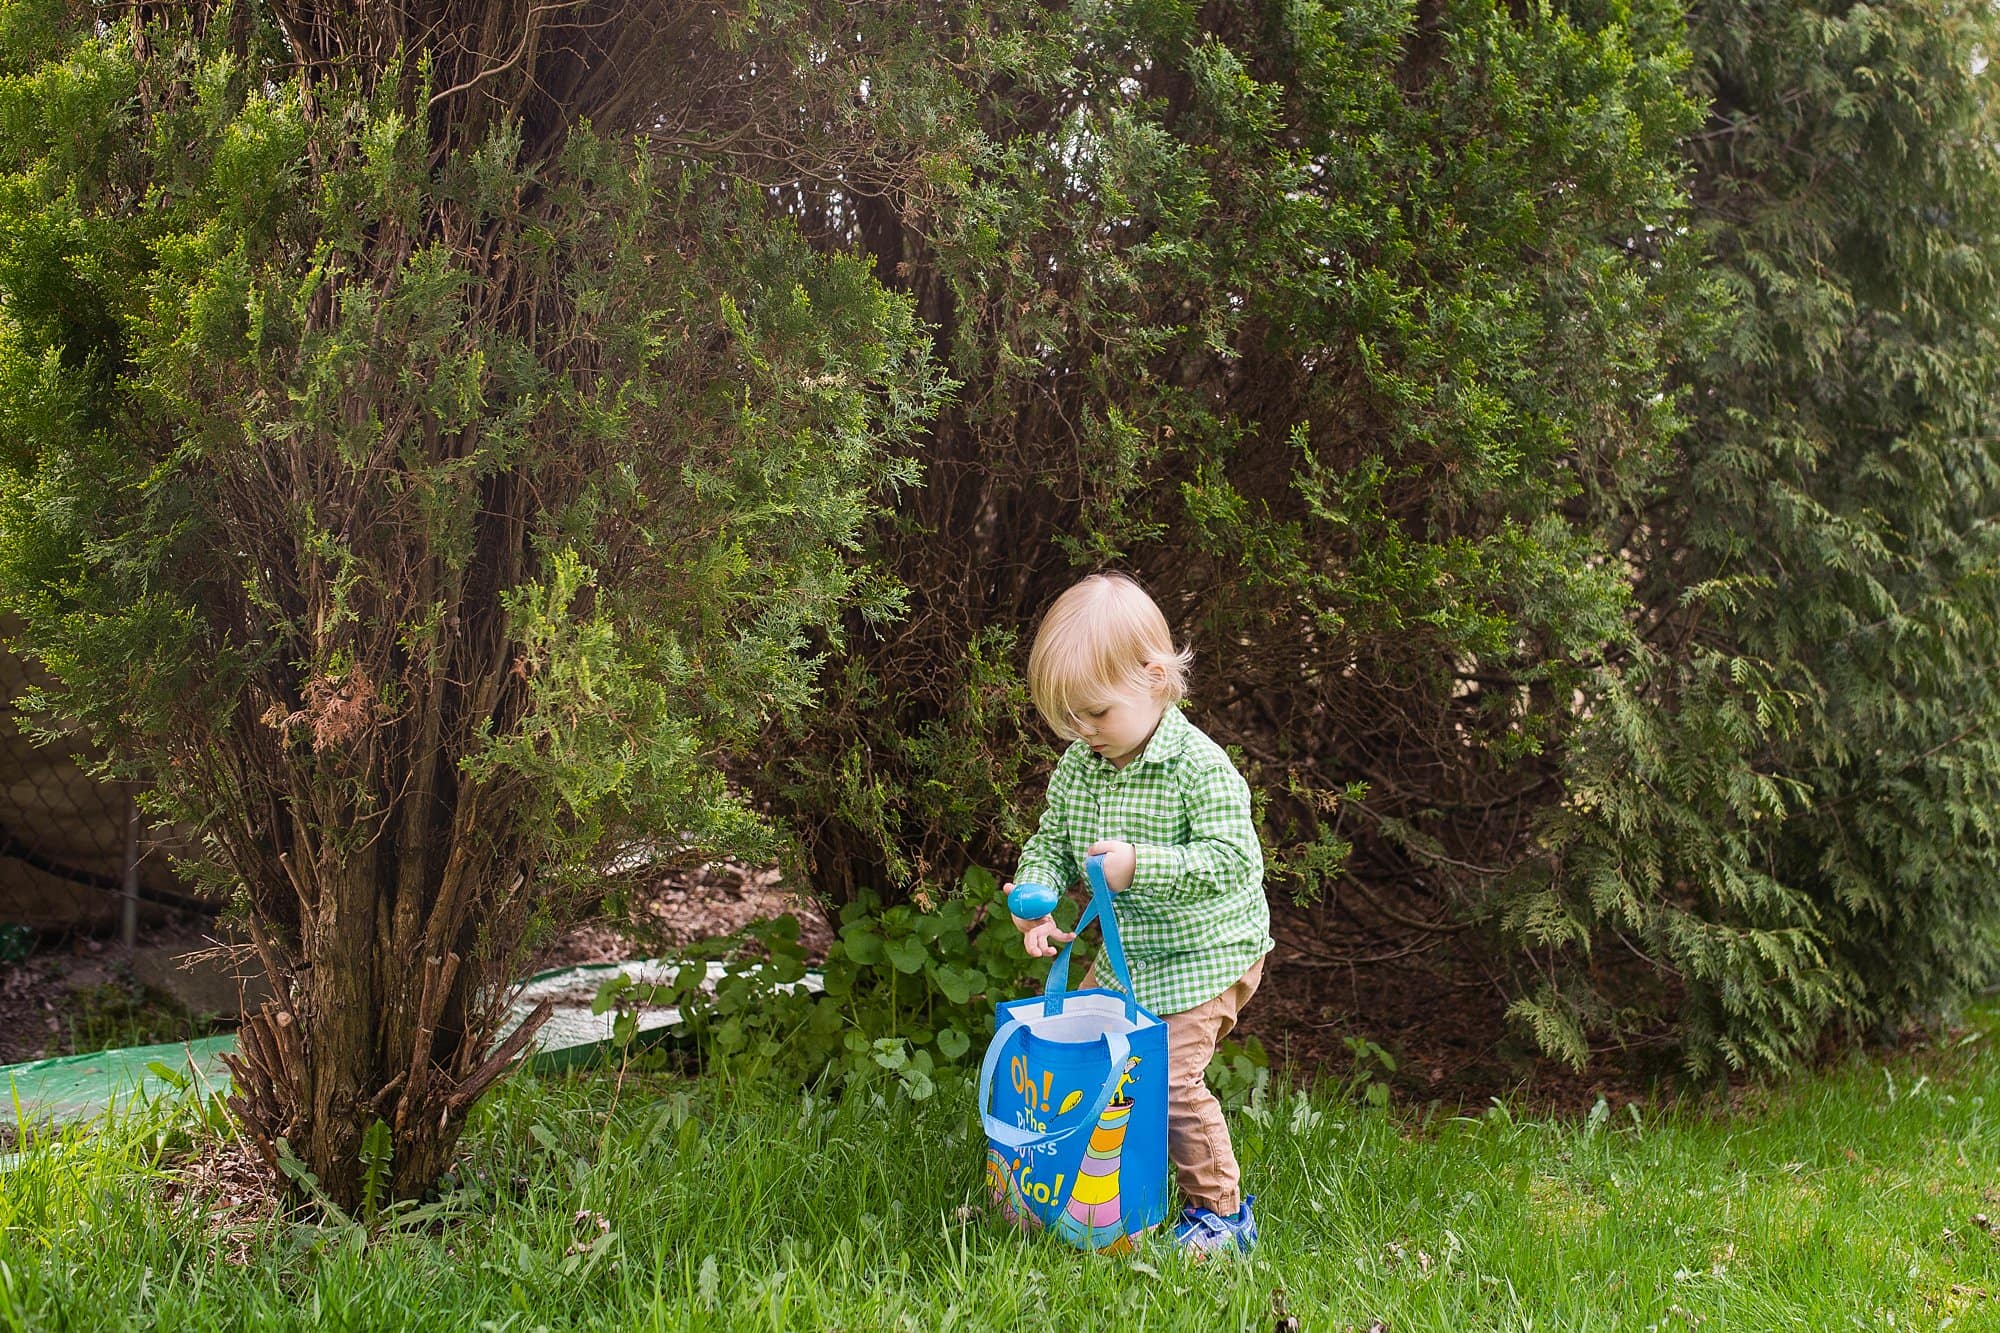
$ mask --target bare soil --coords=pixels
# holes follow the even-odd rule
[[[9,1064],[40,1058],[62,1035],[61,1011],[67,988],[62,982],[62,971],[49,965],[38,953],[25,960],[0,965],[0,1063]]]
[[[668,955],[690,944],[731,934],[753,923],[791,913],[801,922],[800,939],[810,958],[820,961],[834,934],[815,901],[784,886],[775,867],[750,867],[734,862],[719,862],[665,876],[649,892],[635,897],[623,920],[594,923],[575,929],[534,953],[529,973],[562,967]]]
[[[131,952],[118,943],[72,934],[44,936],[27,959],[0,964],[0,1065],[76,1053],[79,1030],[103,1025],[91,1023],[93,1008],[108,998],[139,1000],[145,993],[131,978]],[[163,922],[139,936],[141,948],[157,941],[197,948],[202,941],[190,922]]]

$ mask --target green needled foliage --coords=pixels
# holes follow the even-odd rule
[[[909,590],[910,616],[885,626],[854,620],[824,707],[779,730],[749,780],[799,827],[799,859],[827,900],[945,891],[966,863],[1008,865],[1054,753],[1028,709],[1019,671],[1036,617],[1079,573],[1110,565],[1138,573],[1196,652],[1194,714],[1240,755],[1260,805],[1273,886],[1309,905],[1280,924],[1284,943],[1334,966],[1423,953],[1499,983],[1522,1030],[1577,1064],[1597,1041],[1672,1041],[1690,1068],[1790,1066],[1829,1032],[1935,1014],[1991,973],[2000,905],[1992,816],[2000,784],[1992,665],[2000,656],[1993,574],[1996,133],[1983,60],[2000,34],[1983,6],[1582,4],[1524,7],[1451,0],[1438,4],[1098,5],[1020,12],[964,43],[1006,74],[966,81],[950,110],[985,136],[935,213],[886,196],[801,214],[823,245],[861,248],[914,297],[962,389],[921,443],[924,484],[871,526],[869,552]]]
[[[347,1210],[382,1185],[396,1198],[422,1191],[444,1165],[469,1106],[534,1027],[495,1047],[502,986],[534,932],[583,910],[618,869],[765,845],[763,824],[723,783],[717,755],[810,700],[816,663],[806,635],[884,596],[845,559],[871,498],[911,480],[897,448],[942,390],[906,300],[887,293],[860,263],[815,254],[745,166],[809,176],[827,157],[892,178],[915,160],[849,112],[859,56],[829,60],[804,15],[774,15],[753,33],[726,13],[636,5],[199,5],[121,10],[24,0],[0,8],[0,589],[57,684],[40,703],[87,725],[126,774],[150,780],[153,814],[200,830],[196,873],[239,894],[279,1000],[244,1026],[236,1110],[273,1160],[288,1152]]]
[[[1547,793],[1548,774],[1520,762],[1560,736],[1575,683],[1626,613],[1623,580],[1599,562],[1587,513],[1600,498],[1642,491],[1662,464],[1671,414],[1659,391],[1687,255],[1646,240],[1681,206],[1677,139],[1695,124],[1674,6],[1644,5],[1613,15],[1454,2],[1421,16],[1404,3],[1279,6],[1088,5],[1024,29],[1022,72],[981,88],[972,108],[990,139],[953,209],[934,219],[865,215],[853,238],[905,279],[965,387],[924,442],[925,487],[873,528],[874,549],[911,591],[912,617],[852,640],[832,703],[758,781],[807,820],[806,849],[823,892],[946,881],[965,858],[1002,863],[1019,837],[1022,785],[1048,758],[1047,738],[1028,724],[1017,668],[1036,615],[1079,573],[1108,562],[1138,572],[1197,651],[1194,705],[1203,724],[1244,749],[1284,883],[1316,891],[1345,870],[1363,884],[1423,878],[1414,913],[1449,912],[1465,888],[1446,863],[1519,853],[1520,835],[1498,831]]]
[[[1511,919],[1534,944],[1636,951],[1674,994],[1691,1064],[1787,1066],[1828,1033],[1934,1017],[1990,978],[2000,939],[2000,696],[1993,679],[2000,652],[2000,420],[2000,107],[1985,60],[2000,46],[2000,20],[1988,5],[1696,4],[1697,83],[1711,103],[1707,124],[1692,139],[1695,223],[1731,298],[1712,345],[1676,371],[1688,420],[1673,480],[1624,532],[1643,610],[1629,666],[1570,752],[1565,806],[1555,814],[1562,887],[1520,899]],[[1587,1030],[1620,1027],[1623,1005],[1655,1020],[1664,1008],[1570,973],[1520,1006],[1549,1045],[1581,1060]]]
[[[1079,6],[1016,26],[1014,72],[967,95],[988,140],[948,210],[934,217],[884,204],[835,237],[864,248],[911,290],[963,389],[923,441],[924,484],[871,527],[871,550],[911,592],[908,619],[851,633],[824,706],[773,746],[753,782],[797,817],[815,882],[829,899],[948,886],[963,863],[1009,864],[1052,751],[1028,709],[1019,671],[1036,617],[1081,572],[1111,564],[1138,573],[1196,653],[1192,706],[1199,723],[1238,750],[1262,806],[1273,885],[1318,902],[1315,946],[1336,956],[1377,953],[1385,933],[1427,948],[1504,909],[1514,869],[1544,857],[1534,816],[1559,798],[1562,747],[1633,611],[1626,572],[1609,554],[1607,521],[1654,494],[1677,424],[1666,373],[1706,297],[1684,215],[1682,139],[1698,125],[1678,5],[1512,7],[1472,0],[1420,7],[1385,3]]]
[[[1831,1032],[1931,1015],[1990,975],[2000,912],[1993,423],[2000,182],[1984,58],[2000,40],[1987,8],[1365,0],[1358,3],[768,6],[745,12],[643,5],[198,6],[98,22],[80,5],[0,3],[0,591],[58,682],[47,707],[82,721],[156,791],[156,813],[205,830],[204,873],[242,889],[284,1002],[247,1029],[244,1116],[352,1208],[365,1127],[391,1125],[393,1193],[420,1187],[492,1066],[493,982],[532,929],[588,899],[611,867],[765,839],[720,770],[794,829],[793,859],[831,903],[916,901],[1013,856],[1052,755],[1019,673],[1035,618],[1080,572],[1115,565],[1142,577],[1197,655],[1193,708],[1251,776],[1276,887],[1298,897],[1287,940],[1337,964],[1422,953],[1490,975],[1542,1047],[1580,1063],[1600,1041],[1671,1038],[1692,1068],[1790,1065]]]

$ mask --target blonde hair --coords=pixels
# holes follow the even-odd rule
[[[1039,712],[1060,737],[1077,739],[1079,714],[1125,697],[1161,697],[1170,703],[1184,698],[1192,651],[1176,648],[1163,612],[1133,578],[1120,573],[1091,575],[1065,591],[1043,616],[1029,657],[1028,676],[1031,695]]]

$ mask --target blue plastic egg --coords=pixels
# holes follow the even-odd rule
[[[1058,892],[1053,888],[1033,883],[1022,883],[1017,885],[1008,893],[1008,904],[1010,912],[1024,921],[1034,921],[1051,914],[1058,900]]]

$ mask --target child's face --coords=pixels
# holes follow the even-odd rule
[[[1101,757],[1120,769],[1141,753],[1161,720],[1166,704],[1163,696],[1140,693],[1115,696],[1086,706],[1077,713],[1075,721],[1079,736]]]

